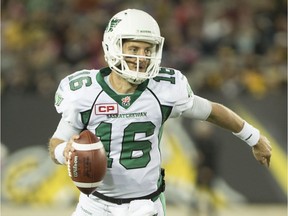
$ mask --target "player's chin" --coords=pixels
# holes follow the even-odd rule
[[[137,68],[136,66],[131,66],[128,68],[132,71],[137,72],[145,72],[146,71],[146,67],[141,67]]]
[[[144,69],[140,68],[138,71],[138,72],[145,73],[146,72],[146,68],[142,68]]]
[[[128,64],[129,69],[136,72],[144,72],[142,73],[146,72],[148,66],[144,65],[144,64],[139,66],[138,68],[137,65],[138,64],[133,63],[129,63],[131,64]]]

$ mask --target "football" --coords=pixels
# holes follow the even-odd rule
[[[79,138],[75,140],[72,145],[76,151],[71,152],[71,156],[68,162],[68,173],[74,183],[79,190],[85,194],[89,194],[93,192],[102,181],[105,175],[107,167],[107,160],[106,153],[104,147],[102,143],[98,138],[98,137],[88,130],[83,130],[80,134]]]

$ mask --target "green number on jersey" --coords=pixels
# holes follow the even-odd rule
[[[110,155],[110,151],[111,137],[112,125],[111,123],[107,123],[101,122],[97,128],[96,128],[95,132],[96,136],[100,137],[101,140],[104,146],[107,153],[108,160],[107,163],[107,167],[110,168],[112,167],[113,159],[109,157]]]
[[[75,91],[83,87],[84,83],[86,87],[90,86],[92,84],[92,80],[90,76],[84,76],[82,75],[90,74],[90,72],[86,71],[84,71],[80,73],[69,77],[70,83],[69,81],[70,89],[73,91]],[[81,77],[78,77],[79,76]],[[79,78],[76,78],[77,77]]]
[[[130,169],[146,167],[149,162],[151,161],[150,152],[152,148],[151,145],[152,145],[150,141],[146,140],[140,141],[135,140],[136,134],[145,134],[145,138],[154,134],[155,126],[152,122],[140,122],[138,123],[132,123],[127,126],[124,131],[124,135],[123,139],[122,148],[120,159],[120,163],[127,169]]]
[[[140,140],[135,140],[137,134],[145,134],[145,138],[146,137],[153,135],[155,130],[155,125],[151,122],[140,122],[136,123],[132,123],[127,126],[124,130],[124,134],[123,139],[121,144],[122,146],[120,158],[120,164],[127,169],[131,169],[142,168],[147,166],[151,159],[150,152],[152,148],[152,143],[147,140],[138,141]],[[107,152],[108,162],[108,168],[112,168],[113,159],[109,158],[111,147],[111,143],[112,123],[102,123],[96,128],[96,135],[99,136]]]
[[[171,83],[171,84],[175,84],[175,77],[171,76],[170,77],[162,76],[157,76],[154,78],[153,79],[158,82],[163,81],[167,81]],[[161,68],[159,72],[159,74],[163,74],[174,75],[175,73],[176,72],[172,69],[165,68]]]

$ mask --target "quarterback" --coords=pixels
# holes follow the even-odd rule
[[[88,129],[99,137],[104,146],[107,153],[107,172],[101,185],[89,195],[81,194],[73,216],[112,216],[116,215],[135,216],[165,216],[165,202],[164,193],[165,187],[164,172],[161,168],[161,160],[160,143],[164,123],[167,119],[182,116],[188,116],[194,119],[210,122],[232,132],[236,136],[251,146],[255,159],[263,165],[269,166],[271,154],[271,147],[268,140],[255,128],[230,109],[218,103],[194,95],[186,78],[178,69],[160,67],[164,39],[161,35],[158,24],[150,15],[143,11],[134,9],[128,9],[118,13],[111,18],[104,33],[103,44],[105,59],[109,67],[100,69],[78,71],[64,78],[59,85],[55,98],[55,107],[62,117],[55,132],[49,142],[50,157],[58,164],[65,164],[69,157],[69,152],[74,151],[72,143],[83,129]]]

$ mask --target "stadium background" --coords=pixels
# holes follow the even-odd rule
[[[169,121],[165,129],[163,151],[163,164],[167,171],[167,187],[168,215],[245,215],[287,215],[287,38],[287,13],[286,0],[267,1],[189,0],[132,1],[100,0],[46,1],[28,0],[2,0],[1,4],[2,20],[1,42],[2,46],[1,67],[1,215],[9,216],[18,215],[69,215],[73,209],[78,193],[67,177],[65,167],[56,166],[50,161],[47,151],[47,143],[60,118],[53,106],[54,93],[60,80],[66,75],[82,68],[98,68],[104,66],[101,47],[102,33],[109,18],[116,12],[125,8],[139,8],[151,13],[159,23],[162,30],[162,35],[166,38],[162,65],[179,69],[188,77],[195,94],[223,103],[237,112],[263,131],[271,140],[273,148],[273,156],[270,169],[259,166],[254,160],[249,147],[227,132],[203,123],[197,123],[185,118]],[[202,133],[209,145],[200,146]]]

